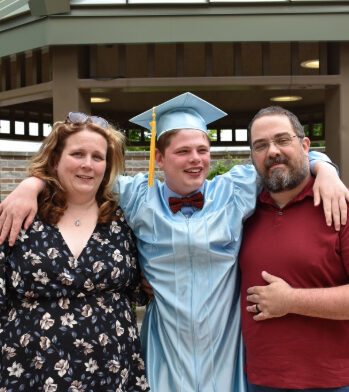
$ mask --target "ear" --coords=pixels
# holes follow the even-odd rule
[[[164,158],[163,155],[160,151],[160,150],[156,148],[155,151],[155,160],[158,166],[162,169],[164,165],[163,160],[164,162]]]
[[[310,143],[311,143],[309,138],[307,137],[305,137],[303,138],[301,143],[303,148],[306,154],[307,153],[308,153],[310,149]]]

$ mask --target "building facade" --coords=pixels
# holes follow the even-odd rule
[[[69,111],[81,111],[103,116],[127,133],[131,144],[146,145],[149,135],[128,122],[129,118],[182,92],[190,91],[211,102],[227,112],[228,116],[213,124],[213,145],[246,145],[246,139],[237,131],[245,129],[252,115],[262,107],[269,106],[275,96],[294,96],[302,99],[280,103],[299,116],[311,139],[326,143],[326,151],[339,166],[344,181],[349,184],[349,117],[346,106],[349,96],[349,1],[282,0],[250,1],[202,0],[191,1],[101,0],[2,0],[0,11],[0,139],[41,140],[52,121],[63,120]],[[222,130],[229,130],[230,138],[222,137]],[[315,61],[315,68],[308,68],[309,60]]]

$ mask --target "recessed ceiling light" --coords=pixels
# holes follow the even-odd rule
[[[102,103],[109,102],[110,100],[110,98],[104,97],[91,97],[90,100],[91,103]]]
[[[298,101],[304,99],[300,96],[294,96],[289,95],[285,96],[277,96],[270,98],[271,101],[278,102],[287,102]]]
[[[315,69],[319,69],[319,59],[310,59],[312,60],[308,60],[301,62],[301,66],[304,68]]]

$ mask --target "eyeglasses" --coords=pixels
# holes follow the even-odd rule
[[[294,137],[295,138],[299,136],[295,135],[291,136],[289,135],[285,135],[277,137],[275,139],[268,141],[264,141],[256,142],[256,143],[252,145],[252,150],[257,153],[261,153],[266,152],[269,148],[270,144],[273,143],[278,147],[285,147],[291,144]]]
[[[84,124],[88,122],[88,121],[105,129],[108,127],[108,121],[101,117],[97,116],[88,116],[87,114],[80,112],[70,112],[67,116],[66,121],[68,120],[73,123],[76,124]]]

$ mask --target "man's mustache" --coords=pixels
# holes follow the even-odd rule
[[[288,160],[286,157],[282,156],[278,156],[276,157],[271,157],[266,160],[265,164],[265,168],[268,169],[275,164],[283,164],[287,165],[288,164]]]

